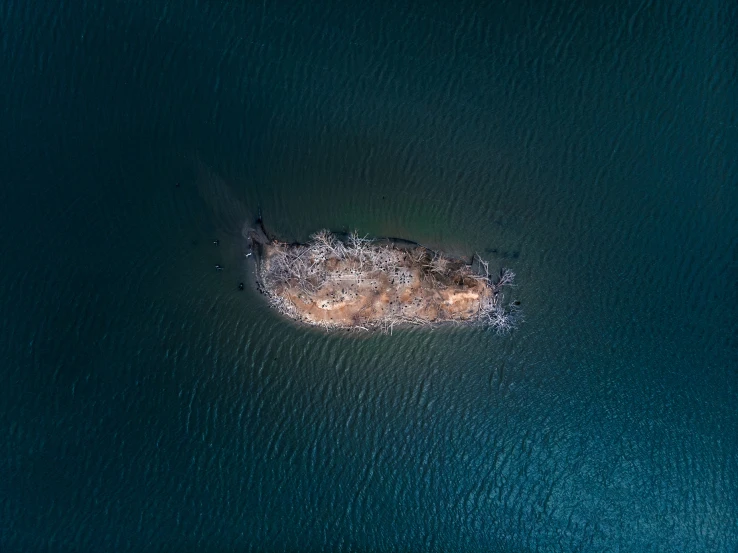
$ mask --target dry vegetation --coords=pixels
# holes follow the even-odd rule
[[[514,273],[504,269],[496,279],[490,276],[487,263],[475,256],[476,263],[469,264],[419,246],[402,247],[388,241],[373,241],[354,232],[343,241],[325,229],[312,236],[307,244],[288,244],[272,240],[260,240],[258,276],[260,289],[276,309],[290,318],[331,329],[380,329],[390,333],[394,326],[402,323],[431,325],[444,322],[462,322],[481,321],[500,333],[513,330],[519,318],[516,304],[503,305],[503,287],[513,285]]]

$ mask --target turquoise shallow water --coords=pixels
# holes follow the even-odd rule
[[[735,6],[727,2],[627,2],[600,8],[582,2],[528,3],[292,3],[269,1],[246,4],[214,2],[7,2],[0,8],[3,104],[0,113],[0,360],[0,548],[4,551],[320,550],[327,551],[734,551],[738,546],[738,361],[736,354],[736,237],[738,113],[736,109]],[[320,227],[406,238],[466,256],[475,251],[517,272],[526,323],[508,338],[470,328],[402,329],[391,336],[330,334],[295,326],[274,316],[253,289],[237,290],[239,281],[251,282],[240,230],[260,209],[270,230],[287,240],[301,240]]]

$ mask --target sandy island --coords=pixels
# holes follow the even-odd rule
[[[502,333],[514,328],[519,318],[518,301],[504,305],[503,287],[512,285],[514,274],[504,268],[494,279],[490,276],[487,262],[475,255],[470,262],[450,257],[416,244],[390,240],[374,240],[351,233],[343,239],[327,230],[319,231],[305,244],[289,244],[269,238],[260,222],[249,234],[257,262],[257,285],[272,306],[284,315],[301,322],[330,329],[380,329],[390,333],[395,325],[481,322]]]

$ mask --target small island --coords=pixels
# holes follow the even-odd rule
[[[414,243],[398,240],[361,238],[355,231],[343,237],[323,229],[314,234],[307,243],[285,243],[269,237],[260,222],[248,233],[257,263],[257,287],[277,311],[294,320],[328,329],[380,330],[391,333],[394,326],[403,324],[434,325],[445,323],[482,323],[502,334],[515,328],[520,318],[519,302],[504,303],[503,288],[513,285],[514,273],[504,268],[494,277],[490,275],[488,263],[475,254],[470,261],[447,256]]]

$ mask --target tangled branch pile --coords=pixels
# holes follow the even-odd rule
[[[490,276],[487,262],[475,255],[471,264],[419,246],[402,247],[390,241],[375,241],[352,232],[344,241],[327,230],[320,230],[305,244],[289,244],[273,240],[262,243],[258,275],[260,288],[275,309],[293,319],[327,328],[336,328],[391,331],[395,325],[404,323],[430,325],[445,322],[462,322],[481,321],[501,334],[516,328],[520,313],[515,303],[504,305],[503,288],[513,285],[514,273],[504,269],[495,280]]]

